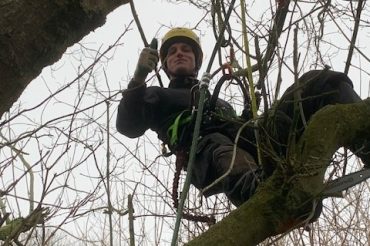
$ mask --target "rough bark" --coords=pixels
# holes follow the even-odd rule
[[[119,6],[129,2],[129,0],[30,0],[20,0],[16,1],[6,0],[0,0],[0,117],[7,111],[18,98],[31,80],[38,76],[44,67],[54,63],[60,58],[67,48],[80,40],[91,31],[101,26],[105,23],[106,15]]]
[[[210,228],[207,232],[187,244],[191,246],[200,245],[204,246],[225,245],[256,245],[265,239],[303,225],[305,219],[311,211],[313,199],[319,197],[325,186],[323,182],[324,174],[332,156],[339,147],[349,145],[370,138],[370,98],[359,103],[343,105],[327,106],[314,115],[287,162],[292,168],[278,168],[268,180],[261,185],[253,197],[223,220]],[[286,169],[294,170],[287,175]]]

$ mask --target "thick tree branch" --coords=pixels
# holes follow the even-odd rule
[[[130,0],[115,0],[111,1],[105,0],[52,0],[36,0],[32,1],[22,0],[20,1],[7,1],[0,3],[0,84],[0,116],[9,109],[18,98],[31,80],[38,76],[44,67],[52,64],[60,58],[67,48],[80,40],[91,31],[103,25],[105,22],[106,15],[122,4],[126,4]]]
[[[328,106],[317,112],[311,119],[308,126],[289,159],[288,164],[293,167],[293,172],[286,172],[281,165],[265,183],[261,184],[256,193],[250,200],[234,211],[226,218],[212,227],[205,233],[187,244],[190,246],[199,245],[205,246],[210,245],[256,245],[271,236],[286,232],[292,229],[303,225],[312,209],[312,201],[319,196],[324,188],[323,180],[325,172],[335,151],[342,146],[347,146],[370,138],[370,98],[360,103]]]

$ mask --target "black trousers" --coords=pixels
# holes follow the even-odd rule
[[[276,156],[282,158],[286,157],[286,151],[289,135],[294,130],[297,138],[303,133],[305,124],[315,112],[327,105],[341,103],[341,104],[357,102],[361,100],[353,89],[352,81],[343,73],[325,70],[313,70],[303,75],[299,80],[299,86],[294,85],[288,88],[279,101],[274,104],[268,112],[261,116],[259,133],[261,137],[268,138],[268,142],[272,144],[273,151]],[[225,193],[232,203],[237,206],[241,205],[253,195],[261,177],[267,175],[273,171],[274,165],[265,167],[263,171],[256,163],[255,158],[255,152],[250,150],[250,143],[248,148],[243,148],[242,143],[236,150],[235,160],[233,168],[229,175],[203,195],[208,196],[219,193]],[[192,176],[192,184],[199,189],[203,189],[228,170],[233,156],[233,146],[234,139],[222,131],[209,134],[205,136],[199,141],[198,150],[195,161]],[[358,146],[347,146],[362,159],[365,164],[370,165],[370,155],[369,140],[366,141]],[[303,114],[294,110],[297,100],[298,97],[300,106],[303,110]],[[245,137],[249,137],[253,136],[253,128],[246,131]],[[298,117],[296,121],[293,120]]]
[[[209,185],[229,170],[233,157],[234,142],[228,137],[219,133],[213,133],[207,135],[200,140],[192,174],[192,184],[199,189],[202,189]],[[206,197],[219,193],[224,193],[234,205],[239,206],[253,194],[256,188],[260,171],[252,155],[240,148],[236,148],[232,171],[220,182],[204,193]]]
[[[297,141],[300,138],[305,128],[305,124],[309,121],[312,115],[325,106],[337,104],[347,104],[361,101],[361,99],[353,89],[352,81],[343,73],[327,70],[313,70],[306,73],[299,79],[299,83],[288,88],[279,101],[269,110],[268,115],[261,123],[261,134],[265,139],[270,138],[269,140],[277,156],[285,156],[290,135],[294,133]],[[352,146],[343,146],[348,148],[359,157],[361,158],[365,166],[370,166],[370,145],[368,139],[364,139],[362,142]],[[269,167],[265,167],[267,174],[273,170],[269,170]]]

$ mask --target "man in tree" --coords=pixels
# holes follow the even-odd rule
[[[133,78],[129,83],[118,108],[117,125],[118,131],[128,137],[133,138],[141,136],[148,129],[155,131],[159,139],[169,146],[172,152],[176,154],[178,160],[186,160],[190,148],[192,131],[191,108],[196,104],[199,81],[196,79],[202,63],[203,55],[198,36],[191,30],[186,28],[174,28],[164,36],[159,54],[154,46],[142,49]],[[205,197],[219,193],[224,193],[235,206],[239,206],[250,198],[261,179],[268,177],[272,172],[278,161],[286,158],[290,146],[302,135],[306,123],[314,113],[326,105],[340,103],[350,103],[360,101],[360,97],[354,92],[351,80],[343,73],[326,70],[315,70],[304,74],[296,85],[291,86],[277,103],[258,120],[258,134],[261,139],[259,158],[257,149],[255,134],[256,125],[251,122],[242,132],[235,154],[234,164],[230,173],[218,183],[204,193]],[[228,170],[233,157],[234,140],[239,127],[249,120],[244,117],[237,117],[233,108],[225,101],[218,98],[214,112],[207,112],[207,119],[203,121],[193,170],[191,174],[191,183],[199,189],[205,188]],[[147,76],[155,67],[160,57],[165,73],[170,79],[169,88],[164,88],[153,86],[147,87],[145,80]],[[366,138],[355,146],[347,146],[362,159],[365,165],[370,165],[370,153],[369,142]]]

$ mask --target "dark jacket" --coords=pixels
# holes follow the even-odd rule
[[[119,132],[124,135],[131,138],[135,138],[144,134],[146,130],[150,129],[154,131],[158,134],[158,138],[169,145],[169,137],[167,133],[168,129],[174,122],[177,116],[185,110],[191,110],[192,95],[191,88],[198,84],[198,80],[186,78],[179,78],[170,82],[169,88],[163,88],[155,86],[148,87],[144,84],[135,88],[131,87],[134,83],[130,82],[128,89],[123,92],[123,97],[119,105],[116,125]],[[220,120],[205,123],[202,129],[201,135],[220,130],[224,126],[225,121]],[[217,102],[217,108],[229,115],[236,115],[231,105],[224,101],[219,99]],[[193,128],[189,128],[190,133],[184,135],[190,136]]]
[[[134,82],[130,82],[127,90],[123,92],[123,97],[119,105],[116,125],[119,132],[130,138],[135,138],[144,134],[147,129],[151,129],[157,133],[160,140],[169,145],[169,138],[167,134],[168,129],[174,122],[175,118],[185,110],[191,108],[191,88],[199,82],[194,79],[184,78],[180,78],[170,82],[169,88],[163,88],[154,86],[148,87],[144,84],[138,87],[133,87]],[[304,74],[300,79],[300,83],[302,86],[300,91],[306,120],[310,119],[311,115],[324,106],[328,104],[343,103],[347,103],[355,100],[353,95],[352,82],[345,74],[338,72],[327,70],[313,70]],[[266,112],[262,117],[259,124],[264,130],[260,133],[265,140],[269,139],[278,155],[285,156],[286,147],[293,117],[294,99],[294,84],[286,91],[282,97],[267,113],[267,114],[274,117],[266,117]],[[213,118],[210,121],[203,123],[201,130],[201,136],[214,132],[218,132],[228,137],[233,141],[239,129],[245,121],[240,121],[236,118],[229,117],[227,121]],[[255,135],[253,128],[253,121],[249,126],[244,128],[238,145],[256,158],[257,156]],[[233,108],[225,101],[218,99],[216,108],[224,110],[229,116],[233,114]],[[300,129],[296,136],[299,137],[302,132],[302,122],[298,119],[298,124],[296,129]],[[189,127],[186,136],[191,136],[192,127]],[[203,119],[208,119],[207,115],[203,115]]]

